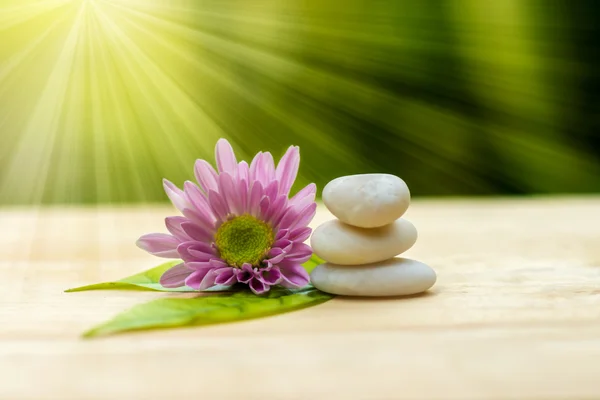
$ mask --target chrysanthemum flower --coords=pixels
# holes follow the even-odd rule
[[[301,264],[309,260],[312,254],[311,248],[303,242],[311,235],[311,229],[307,226],[315,215],[316,209],[315,197],[316,185],[311,183],[289,199],[289,193],[297,175],[300,159],[299,148],[293,145],[289,148],[276,167],[272,155],[268,152],[258,152],[249,166],[244,160],[238,163],[231,145],[224,139],[220,139],[215,147],[217,171],[205,160],[197,160],[195,164],[195,175],[200,187],[189,181],[185,182],[183,191],[167,180],[163,181],[166,193],[174,205],[183,215],[167,217],[165,221],[169,234],[156,233],[144,235],[137,241],[137,245],[155,256],[182,259],[183,262],[166,271],[159,280],[162,286],[171,288],[185,286],[198,290],[202,290],[218,285],[247,284],[255,294],[267,292],[273,284],[291,288],[306,286],[310,279]]]

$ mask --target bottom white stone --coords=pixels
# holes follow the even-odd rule
[[[327,263],[317,266],[310,275],[312,284],[318,289],[331,294],[355,296],[397,296],[417,294],[426,291],[436,283],[436,273],[432,268],[425,264],[415,260],[397,257],[382,262],[365,265],[351,266],[344,266]]]

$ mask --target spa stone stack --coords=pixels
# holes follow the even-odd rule
[[[417,240],[417,231],[413,224],[401,217],[410,205],[410,192],[404,181],[397,176],[386,174],[362,174],[337,178],[327,184],[323,190],[322,197],[324,204],[337,219],[322,223],[312,234],[311,245],[315,254],[327,261],[314,269],[311,274],[311,281],[316,288],[326,292],[341,295],[364,296],[395,296],[417,294],[425,291],[434,285],[437,276],[434,270],[425,264],[414,260],[395,257],[411,248]]]

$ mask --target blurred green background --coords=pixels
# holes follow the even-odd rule
[[[271,150],[277,159],[290,144],[300,145],[302,158],[299,186],[313,180],[321,189],[330,179],[347,174],[377,172],[395,173],[407,182],[414,196],[561,193],[600,192],[600,1],[563,2],[512,0],[382,1],[180,0],[0,0],[0,204],[166,202],[161,183],[163,176],[179,185],[193,177],[192,166],[197,157],[213,161],[213,147],[218,137],[227,137],[241,157],[250,160],[258,150]]]

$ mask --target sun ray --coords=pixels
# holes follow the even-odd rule
[[[85,3],[82,3],[77,12],[70,30],[55,64],[24,131],[9,162],[7,170],[2,172],[2,193],[10,193],[12,188],[19,187],[21,191],[18,195],[21,201],[36,204],[41,203],[47,181],[47,174],[52,160],[61,109],[64,102],[67,88],[72,69],[77,44],[81,31],[85,8]],[[40,136],[39,131],[46,132],[46,135]]]
[[[154,40],[156,44],[166,47],[169,46],[169,52],[179,57],[185,62],[191,64],[198,74],[207,75],[205,81],[217,81],[221,85],[225,86],[228,90],[233,91],[243,98],[255,104],[260,104],[264,110],[269,112],[281,121],[285,121],[290,128],[299,135],[305,135],[308,139],[317,140],[320,144],[327,145],[332,145],[337,144],[332,142],[328,143],[324,142],[328,139],[319,137],[318,132],[313,128],[304,124],[295,130],[294,125],[301,124],[299,120],[295,118],[293,113],[283,112],[280,105],[265,103],[261,98],[245,87],[235,82],[234,77],[225,75],[222,70],[220,71],[218,65],[212,63],[207,59],[200,60],[173,42],[169,42],[160,35],[153,32],[152,26],[162,30],[161,32],[169,34],[181,34],[181,30],[176,30],[177,25],[149,16],[144,16],[144,19],[149,28],[147,28],[141,23],[136,22],[126,17],[123,17],[123,22],[128,23],[148,38]]]
[[[0,32],[7,30],[21,24],[25,24],[35,18],[66,6],[67,7],[72,5],[72,0],[49,0],[41,2],[33,2],[22,4],[23,3],[10,7],[3,7],[0,16]]]
[[[571,38],[585,39],[588,26],[574,32],[572,17],[524,5],[515,0],[489,5],[473,0],[463,0],[438,7],[429,2],[329,2],[278,1],[112,0],[4,0],[0,6],[0,203],[71,203],[165,201],[159,179],[166,177],[178,183],[194,177],[189,167],[196,158],[211,158],[215,139],[225,135],[244,158],[264,148],[279,156],[290,143],[302,146],[304,161],[298,185],[314,180],[320,185],[339,175],[363,172],[389,172],[404,176],[418,194],[549,192],[553,190],[600,190],[600,157],[595,153],[594,96],[585,91],[584,82],[596,82],[589,66],[583,64],[594,50],[575,46]]]
[[[168,98],[170,104],[177,104],[177,108],[169,105],[170,111],[180,118],[179,122],[191,132],[195,132],[198,125],[203,126],[206,130],[205,134],[210,138],[215,139],[222,135],[222,131],[189,97],[163,70],[155,61],[147,57],[144,53],[123,31],[120,27],[116,25],[99,5],[94,5],[98,16],[110,31],[112,36],[120,46],[114,48],[120,55],[129,54],[129,57],[122,57],[127,62],[127,68],[136,76],[142,73],[152,84],[152,90],[140,84],[142,94],[154,111],[159,123],[165,132],[173,131],[169,125],[170,123],[159,110],[159,105],[152,93],[160,90],[163,98]],[[209,141],[196,141],[196,144],[208,152],[211,148]]]
[[[127,194],[127,182],[133,187],[133,191],[140,200],[145,200],[145,192],[142,179],[140,179],[140,171],[135,167],[139,157],[137,150],[141,146],[135,146],[130,132],[141,132],[141,128],[134,108],[129,100],[128,88],[118,66],[118,58],[113,55],[115,44],[110,40],[103,42],[98,39],[98,71],[104,71],[103,77],[98,74],[99,82],[103,82],[105,86],[104,97],[100,98],[95,113],[93,122],[96,129],[94,133],[97,139],[104,140],[108,153],[108,159],[112,162],[109,168],[113,171],[118,171],[129,179],[114,182],[116,199],[125,198]],[[93,16],[95,23],[95,28],[106,33],[106,28],[95,9]],[[102,117],[108,113],[113,115],[112,124],[106,124]],[[102,112],[102,105],[106,105],[107,111]],[[111,183],[106,179],[107,184]]]
[[[94,106],[90,108],[90,132],[93,137],[92,150],[93,148],[94,173],[93,177],[95,185],[96,200],[101,203],[105,203],[110,201],[112,197],[112,187],[110,179],[110,170],[111,154],[109,150],[109,146],[110,140],[114,133],[109,128],[110,124],[106,122],[103,116],[109,114],[107,104],[105,93],[107,89],[100,84],[105,81],[106,69],[102,67],[104,60],[101,53],[102,51],[97,35],[93,35],[94,30],[97,29],[93,14],[88,14],[89,22],[87,26],[87,30],[90,40],[88,49],[89,59],[89,79],[90,95],[89,100]],[[120,112],[117,108],[116,112]]]
[[[144,29],[141,23],[137,23],[125,17],[131,13],[144,23],[167,34],[176,36],[193,43],[201,43],[205,46],[210,45],[209,49],[218,53],[226,55],[233,61],[237,59],[247,60],[249,54],[238,48],[245,47],[211,35],[150,15],[130,9],[124,12],[122,18],[148,35],[160,41],[148,28]],[[293,129],[294,122],[301,127],[294,129],[296,134],[305,136],[310,141],[316,141],[321,146],[335,146],[341,151],[331,157],[341,157],[338,161],[343,162],[343,155],[347,153],[344,148],[345,144],[319,134],[317,130],[301,123],[295,118],[293,113],[282,113],[272,110],[273,106],[267,103],[254,94],[243,85],[236,82],[235,77],[225,75],[221,72],[217,72],[220,66],[216,62],[211,66],[210,58],[211,54],[205,53],[208,59],[192,62],[195,67],[210,75],[210,79],[216,79],[227,85],[229,90],[233,90],[272,112],[279,115],[280,120],[285,121],[288,128]],[[252,69],[262,69],[260,65],[253,65]],[[288,68],[293,68],[295,64],[287,62]],[[252,53],[251,65],[257,55]],[[179,55],[188,60],[189,56],[182,56],[179,50]],[[252,52],[253,48],[246,49]],[[227,110],[232,113],[236,110]],[[223,51],[218,49],[224,47]],[[121,7],[122,10],[128,7]],[[259,59],[262,54],[258,54]]]

